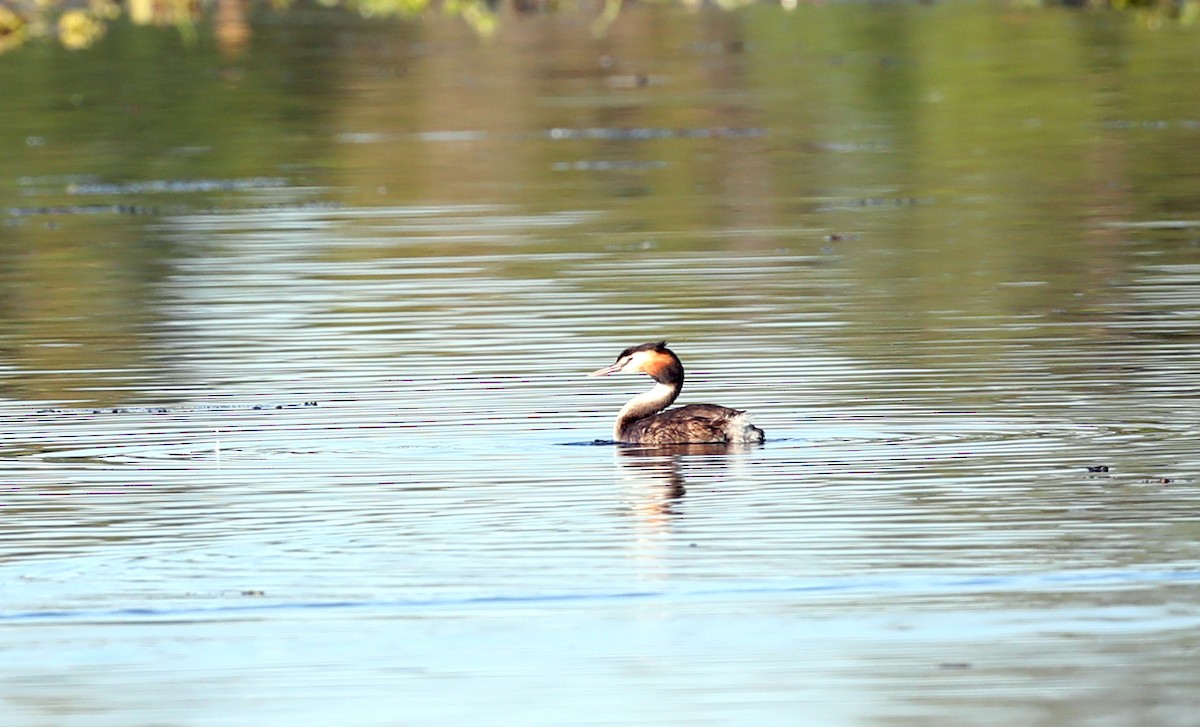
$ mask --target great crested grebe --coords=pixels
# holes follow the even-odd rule
[[[675,401],[681,391],[684,379],[684,369],[678,357],[666,347],[666,340],[631,347],[621,352],[613,365],[591,372],[588,376],[604,376],[615,373],[645,373],[655,380],[655,386],[649,391],[634,397],[619,411],[613,430],[613,438],[619,442],[653,444],[740,442],[760,443],[764,441],[764,432],[750,423],[744,411],[711,404],[694,404],[661,411]]]

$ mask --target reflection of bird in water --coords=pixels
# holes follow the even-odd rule
[[[680,515],[680,508],[686,495],[685,480],[679,455],[661,451],[690,446],[714,446],[723,447],[727,445],[673,445],[658,447],[614,447],[617,462],[622,474],[623,488],[622,499],[636,518],[638,541],[643,547],[649,542],[648,537],[668,533],[672,522]]]
[[[692,443],[643,447],[631,446],[615,448],[619,467],[624,472],[627,485],[626,495],[633,510],[647,524],[664,523],[663,517],[678,515],[677,508],[687,493],[686,486],[689,472],[704,479],[721,481],[727,476],[729,467],[735,460],[727,455],[743,454],[751,449],[749,444],[711,443]]]
[[[680,498],[686,494],[686,479],[683,472],[682,462],[684,458],[701,459],[701,468],[711,473],[714,466],[720,465],[719,469],[724,469],[724,464],[719,455],[736,454],[744,452],[749,448],[744,444],[708,443],[685,443],[644,448],[634,447],[622,447],[617,449],[618,461],[627,472],[640,471],[646,475],[644,483],[661,486],[661,496],[670,499]]]
[[[648,499],[662,503],[664,512],[669,512],[669,505],[671,501],[681,498],[686,494],[685,479],[681,471],[678,456],[659,453],[656,449],[628,448],[617,448],[618,463],[639,485],[639,489],[645,488],[643,492],[651,495]]]
[[[665,340],[631,347],[622,352],[611,366],[593,372],[588,376],[603,376],[614,373],[645,373],[655,380],[655,386],[649,391],[634,397],[620,410],[613,431],[614,439],[620,442],[655,444],[729,442],[758,443],[764,441],[764,432],[750,423],[744,411],[710,404],[694,404],[661,411],[678,397],[684,381],[684,370],[678,357],[666,347]]]

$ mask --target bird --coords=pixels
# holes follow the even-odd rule
[[[766,439],[763,430],[751,424],[745,411],[711,404],[693,404],[662,411],[679,397],[684,379],[684,369],[678,356],[668,348],[666,341],[657,341],[629,347],[620,353],[613,364],[589,373],[591,377],[605,376],[616,373],[646,373],[656,382],[653,388],[629,400],[618,413],[613,430],[613,439],[621,443],[660,444],[708,443],[761,443]]]

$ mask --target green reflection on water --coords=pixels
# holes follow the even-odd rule
[[[735,314],[737,324],[774,323],[779,315],[825,315],[849,327],[824,334],[826,345],[845,345],[848,330],[862,356],[900,342],[918,350],[968,319],[992,322],[972,335],[1003,345],[1021,331],[1022,315],[1086,320],[1091,310],[1119,304],[1132,265],[1153,253],[1164,263],[1189,260],[1196,237],[1188,227],[1132,232],[1123,223],[1197,219],[1194,183],[1200,164],[1200,101],[1179,90],[1198,87],[1189,33],[1153,33],[1126,15],[1018,11],[982,3],[939,6],[751,8],[735,13],[638,6],[598,38],[566,16],[524,17],[486,44],[453,20],[386,27],[322,13],[256,21],[252,42],[236,55],[208,40],[181,54],[179,40],[150,28],[115,26],[105,42],[82,56],[44,46],[4,57],[0,125],[4,225],[0,230],[0,342],[10,366],[5,385],[11,398],[112,403],[163,398],[152,383],[171,375],[171,352],[151,333],[173,323],[161,303],[182,262],[212,252],[176,224],[181,215],[286,209],[316,203],[344,211],[426,205],[493,205],[531,221],[510,230],[394,229],[341,216],[322,235],[346,243],[297,255],[315,263],[496,254],[483,273],[490,280],[557,281],[573,269],[553,255],[583,252],[673,268],[686,274],[572,277],[573,289],[683,310],[760,300],[767,307]],[[752,279],[708,275],[714,264],[683,255],[768,256],[771,270]],[[570,225],[541,225],[551,214],[593,212]]]

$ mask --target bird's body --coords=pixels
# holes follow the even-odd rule
[[[752,425],[744,411],[711,404],[694,404],[663,411],[679,396],[684,378],[683,367],[677,356],[661,341],[628,348],[620,354],[612,366],[592,372],[589,376],[601,376],[621,372],[649,374],[656,382],[652,389],[631,399],[621,410],[614,425],[613,436],[617,442],[658,444],[729,442],[760,443],[765,440],[763,431]]]

